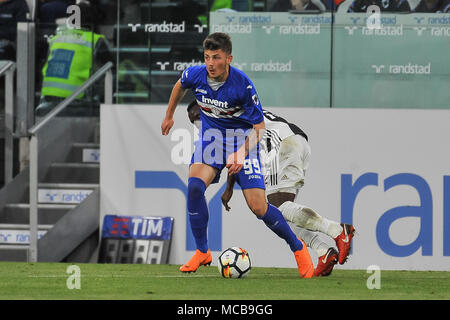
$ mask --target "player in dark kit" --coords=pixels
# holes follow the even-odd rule
[[[280,211],[266,201],[264,180],[259,159],[258,144],[265,126],[262,110],[255,87],[249,78],[241,71],[231,66],[232,58],[232,46],[230,37],[223,33],[213,33],[206,38],[203,44],[205,65],[193,66],[186,69],[173,87],[165,117],[161,125],[162,135],[167,135],[174,123],[173,116],[177,105],[188,88],[192,90],[201,109],[201,119],[202,123],[201,138],[195,147],[189,170],[187,205],[192,232],[196,243],[197,249],[192,258],[179,269],[183,272],[192,272],[197,270],[199,266],[210,264],[212,259],[207,240],[207,227],[209,215],[205,197],[206,188],[212,183],[217,182],[221,171],[226,167],[229,175],[234,175],[243,190],[243,194],[251,211],[260,219],[276,234],[287,242],[294,254],[301,278],[309,278],[313,276],[314,266],[306,246],[291,230]],[[240,170],[246,166],[250,170]]]

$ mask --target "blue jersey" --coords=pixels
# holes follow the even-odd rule
[[[212,184],[218,182],[220,174],[226,163],[227,156],[243,144],[246,136],[253,125],[263,122],[264,118],[261,105],[255,87],[249,78],[240,70],[230,66],[229,74],[225,82],[216,90],[209,85],[207,79],[207,70],[205,65],[191,66],[184,71],[181,78],[181,84],[183,88],[192,90],[200,107],[202,125],[200,134],[202,138],[195,142],[195,150],[190,163],[203,162],[219,170]],[[244,162],[244,167],[236,176],[236,180],[242,189],[253,188],[265,188],[260,166],[258,148],[254,149],[247,156]]]
[[[199,66],[191,66],[184,71],[181,78],[181,84],[183,88],[192,90],[201,109],[202,131],[212,128],[218,129],[224,132],[227,129],[247,129],[252,128],[254,124],[260,123],[264,121],[262,109],[257,93],[253,84],[249,78],[240,70],[230,66],[229,74],[227,79],[223,85],[216,90],[211,89],[207,81],[207,70],[205,65]]]

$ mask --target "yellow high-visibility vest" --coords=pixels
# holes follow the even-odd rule
[[[67,29],[50,38],[49,45],[49,57],[42,71],[43,75],[43,83],[41,95],[44,96],[68,97],[90,77],[93,59],[93,53],[98,40],[104,36],[89,31],[78,29]],[[82,94],[76,98],[82,98]]]

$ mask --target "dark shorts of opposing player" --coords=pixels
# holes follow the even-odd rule
[[[197,163],[203,163],[217,169],[218,171],[212,183],[219,183],[221,173],[225,166],[228,155],[236,151],[238,147],[228,145],[224,142],[206,141],[198,140],[194,142],[195,148],[193,155],[192,155],[190,164]],[[261,170],[261,164],[257,148],[256,148],[250,152],[244,160],[243,167],[240,172],[235,175],[236,181],[242,189],[256,188],[265,189],[264,177]]]

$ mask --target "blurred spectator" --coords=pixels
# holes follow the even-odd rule
[[[450,11],[450,0],[421,0],[418,5],[417,5],[413,11],[415,12],[426,13],[449,13]]]
[[[47,60],[42,70],[43,77],[40,103],[36,110],[36,116],[43,116],[54,108],[59,103],[69,96],[91,76],[95,70],[109,61],[113,61],[110,52],[110,47],[104,36],[93,32],[93,23],[95,14],[92,10],[91,5],[87,2],[79,3],[81,18],[81,29],[72,28],[68,28],[65,24],[57,29],[57,34],[49,39],[49,52]],[[96,115],[98,112],[98,105],[101,98],[102,91],[97,91],[94,95],[86,94],[81,94],[73,104],[68,107],[65,113],[67,115]],[[95,105],[94,109],[91,107]]]
[[[26,21],[29,11],[28,6],[25,0],[0,0],[0,60],[9,60],[16,61],[16,47],[17,27],[17,23]]]
[[[350,12],[367,12],[368,7],[371,5],[375,5],[379,7],[381,12],[410,12],[411,10],[410,6],[407,0],[354,0],[347,11]]]
[[[40,0],[39,11],[38,17],[41,23],[55,23],[56,19],[68,16],[67,9],[70,5],[73,5],[77,2],[74,0]]]
[[[313,10],[322,11],[328,11],[331,9],[329,5],[327,5],[319,0],[277,0],[274,4],[269,11],[274,12],[284,12],[292,10],[299,11],[309,11]]]

